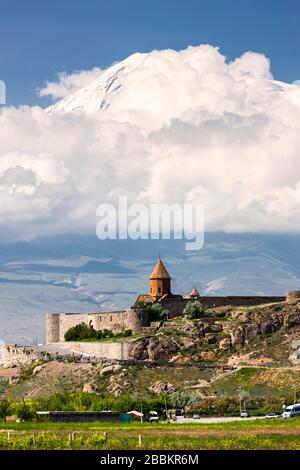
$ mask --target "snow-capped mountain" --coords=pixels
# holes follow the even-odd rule
[[[110,67],[99,75],[100,76],[90,84],[77,92],[61,100],[46,110],[50,113],[60,111],[70,112],[75,111],[84,111],[88,113],[92,113],[99,110],[105,110],[112,104],[115,98],[120,92],[126,80],[126,75],[130,74],[135,68],[139,66],[143,58],[146,54],[135,53],[125,60]]]
[[[50,113],[62,112],[78,112],[83,111],[89,114],[97,112],[118,121],[126,121],[144,127],[168,123],[172,119],[180,119],[187,122],[193,122],[210,115],[221,115],[225,113],[236,113],[247,116],[264,110],[270,106],[270,100],[276,102],[278,96],[298,86],[273,80],[269,68],[269,61],[261,54],[247,53],[229,64],[225,57],[219,53],[218,49],[208,45],[202,45],[197,47],[190,47],[182,51],[166,50],[143,53],[135,53],[119,63],[113,65],[100,74],[98,78],[82,89],[58,102],[46,110]]]

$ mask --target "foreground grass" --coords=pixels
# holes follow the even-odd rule
[[[11,423],[3,424],[0,434],[0,449],[131,449],[182,449],[186,450],[197,449],[201,450],[234,449],[257,450],[261,449],[300,450],[300,419],[296,418],[285,421],[281,419],[205,424],[198,423],[190,424],[168,424],[130,423],[126,424],[116,423],[26,423]],[[143,445],[139,445],[139,434]],[[107,440],[103,435],[107,431]],[[9,437],[7,430],[11,430]]]

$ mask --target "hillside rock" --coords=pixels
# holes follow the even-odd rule
[[[100,372],[100,376],[102,376],[116,372],[123,368],[122,367],[122,366],[117,364],[113,364],[102,368]]]
[[[95,389],[92,383],[88,383],[84,384],[82,391],[85,393],[92,393],[96,390]]]
[[[227,337],[223,339],[219,342],[219,349],[222,350],[230,350],[231,348],[231,342],[230,338]]]
[[[245,339],[245,333],[242,327],[238,327],[238,328],[232,330],[230,333],[231,342],[233,346],[240,346],[244,343]]]
[[[122,377],[118,376],[111,376],[109,380],[109,384],[107,388],[107,391],[111,393],[113,396],[117,397],[122,395],[125,393],[130,393],[132,390],[132,385],[129,381],[125,380],[122,380]]]
[[[176,341],[172,338],[161,336],[155,336],[148,338],[142,338],[141,340],[137,340],[132,346],[130,350],[130,356],[135,359],[140,360],[146,360],[155,361],[160,360],[167,359],[178,350],[178,345]]]
[[[147,350],[149,343],[149,338],[141,338],[133,343],[131,347],[129,352],[130,356],[134,359],[140,360],[144,360],[149,359],[148,348]]]
[[[149,390],[155,393],[155,395],[159,396],[165,393],[173,393],[177,390],[175,386],[174,385],[170,383],[166,383],[158,381],[149,387]]]
[[[199,359],[202,361],[216,361],[217,359],[217,355],[216,351],[202,351],[199,355]]]
[[[177,364],[183,364],[188,363],[190,362],[190,358],[186,356],[184,356],[180,354],[179,354],[170,358],[169,362],[173,362]]]
[[[226,319],[220,321],[219,317],[214,315],[213,309],[211,318],[203,320],[193,320],[183,317],[179,320],[170,320],[161,325],[155,336],[142,338],[133,343],[130,353],[131,357],[140,360],[147,360],[154,361],[167,360],[180,363],[202,360],[218,360],[222,351],[230,353],[231,348],[242,350],[245,345],[249,345],[270,336],[279,331],[285,332],[300,325],[300,304],[289,304],[282,302],[277,304],[238,308],[226,311]]]

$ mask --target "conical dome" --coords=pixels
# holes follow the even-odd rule
[[[199,297],[200,295],[197,289],[195,288],[193,288],[190,294],[190,297]]]
[[[150,276],[150,279],[171,279],[171,278],[162,261],[159,256],[159,258]]]

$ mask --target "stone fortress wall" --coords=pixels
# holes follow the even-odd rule
[[[46,318],[46,344],[56,343],[64,341],[64,336],[67,330],[76,325],[83,322],[94,327],[97,330],[109,329],[117,333],[129,328],[135,333],[140,332],[143,327],[149,326],[151,319],[149,319],[147,310],[141,309],[130,308],[124,311],[93,313],[60,313],[48,314]],[[200,297],[199,300],[205,307],[234,306],[244,306],[257,305],[285,301],[287,297],[279,296],[226,296],[222,297]],[[187,298],[171,298],[161,299],[160,302],[163,307],[169,310],[171,318],[182,314],[187,303],[193,299]],[[297,293],[293,292],[288,293],[287,299],[294,300]]]
[[[149,294],[140,294],[137,299],[136,306],[140,302],[148,303],[159,302],[164,308],[168,310],[171,318],[182,314],[187,303],[196,300],[200,301],[204,306],[209,308],[225,306],[249,306],[286,301],[293,302],[300,297],[300,291],[291,291],[287,293],[287,297],[278,296],[201,296],[195,287],[189,295],[173,295],[171,292],[171,278],[164,265],[160,257],[150,275],[150,285]],[[72,327],[83,322],[88,325],[92,326],[96,330],[102,330],[107,329],[117,333],[129,328],[135,333],[142,332],[143,328],[151,326],[151,319],[147,310],[143,304],[143,308],[138,308],[132,307],[124,311],[87,313],[82,314],[78,313],[62,313],[48,314],[46,320],[46,344],[64,342],[64,334]]]
[[[0,368],[19,368],[32,365],[34,361],[38,361],[47,362],[51,360],[67,361],[68,362],[72,361],[80,363],[85,363],[87,358],[91,358],[91,361],[101,362],[113,361],[123,361],[133,359],[130,355],[130,350],[134,341],[117,341],[81,342],[71,341],[69,342],[56,342],[51,345],[41,347],[39,346],[32,347],[26,346],[18,346],[14,344],[3,345],[0,349]]]
[[[107,341],[83,342],[70,341],[66,342],[56,343],[62,354],[65,349],[65,353],[73,353],[77,355],[82,355],[101,358],[104,360],[130,360],[130,351],[133,341]]]
[[[79,313],[61,313],[47,314],[46,321],[46,344],[50,344],[64,341],[64,335],[70,328],[78,324],[83,323],[94,327],[95,330],[102,330],[107,329],[116,332],[120,332],[126,329],[130,329],[135,333],[139,332],[145,326],[149,325],[148,311],[144,309],[138,309],[130,308],[124,311],[78,314]]]
[[[217,297],[209,296],[202,296],[194,300],[199,300],[201,304],[208,308],[212,308],[224,306],[252,306],[270,303],[274,303],[283,301],[287,300],[285,296],[221,296]],[[162,299],[158,302],[165,308],[170,312],[170,316],[173,317],[182,314],[186,304],[194,299],[181,297],[183,298],[169,297],[171,298]],[[299,296],[300,298],[300,291]]]

